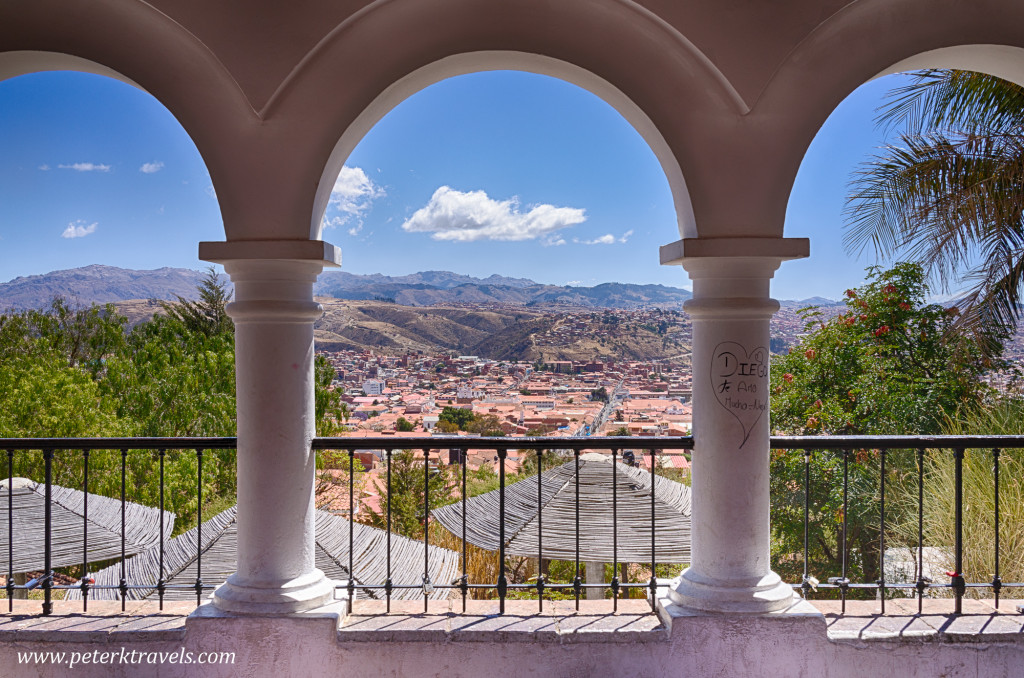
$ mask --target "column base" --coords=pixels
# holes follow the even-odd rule
[[[237,573],[230,576],[227,581],[215,590],[212,597],[214,606],[220,611],[243,615],[279,615],[306,611],[325,606],[334,601],[335,584],[317,568],[311,572],[273,587],[255,587],[238,582]]]
[[[776,573],[770,572],[752,585],[742,586],[731,585],[704,577],[694,571],[692,567],[684,570],[682,574],[670,584],[668,594],[672,603],[685,608],[705,612],[752,614],[762,614],[782,611],[790,607],[799,600],[791,586],[784,583]]]

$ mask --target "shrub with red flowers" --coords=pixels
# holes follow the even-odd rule
[[[884,434],[941,434],[943,421],[977,409],[989,391],[979,378],[991,366],[978,348],[979,343],[954,333],[955,315],[940,306],[926,303],[928,291],[921,268],[914,264],[897,264],[891,269],[869,268],[866,284],[845,294],[846,312],[829,319],[815,307],[802,310],[807,332],[788,354],[775,356],[771,368],[771,424],[775,433],[799,435]],[[842,555],[837,547],[841,526],[828,516],[842,515],[842,453],[817,452],[812,467],[812,494],[811,557],[820,580],[832,573]],[[786,555],[803,551],[803,455],[795,453],[772,459],[773,526],[777,572],[792,567],[803,570],[800,558],[787,564]],[[847,519],[851,548],[858,553],[854,567],[869,579],[877,576],[877,456],[861,451],[850,456],[851,476],[863,479],[862,496],[851,497]],[[892,462],[890,472],[899,473],[897,462]],[[800,578],[798,570],[787,573]]]

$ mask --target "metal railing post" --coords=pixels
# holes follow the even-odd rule
[[[955,596],[955,614],[959,616],[962,612],[962,601],[966,588],[965,579],[963,575],[963,471],[964,448],[957,448],[954,450],[955,470],[955,544],[954,548],[955,570],[951,578],[951,583]]]
[[[507,591],[507,583],[505,561],[505,492],[506,486],[505,467],[506,449],[497,449],[499,468],[499,575],[497,583],[497,589],[499,597],[499,606],[500,614],[505,614],[505,602]]]
[[[43,615],[50,615],[53,609],[52,600],[52,580],[53,576],[52,565],[52,465],[54,450],[50,448],[43,449],[45,468],[45,502],[44,525],[44,563],[43,586],[44,592]],[[13,493],[13,486],[8,490]]]

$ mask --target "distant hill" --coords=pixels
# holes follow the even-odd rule
[[[550,305],[615,308],[633,308],[649,306],[677,308],[692,295],[686,290],[659,285],[642,285],[622,283],[606,283],[591,287],[579,287],[544,285],[528,279],[492,275],[484,279],[443,271],[427,271],[403,276],[359,275],[343,272],[328,272],[321,275],[314,288],[315,295],[350,300],[386,300],[407,306],[429,306],[460,303],[479,304],[497,303],[530,306]],[[171,268],[143,271],[100,265],[84,267],[19,278],[0,284],[0,310],[21,310],[44,307],[58,294],[83,304],[116,302],[141,299],[173,300],[176,295],[194,299],[196,286],[205,273],[189,269]]]
[[[623,283],[606,283],[591,287],[560,286],[540,284],[528,279],[503,277],[496,275],[483,279],[441,271],[431,271],[404,276],[364,275],[331,272],[323,273],[314,288],[316,294],[340,299],[359,300],[391,300],[404,306],[429,306],[457,303],[487,303],[520,304],[529,306],[548,305],[618,308],[632,308],[652,306],[679,308],[691,295],[690,291],[659,285],[642,285]]]
[[[649,307],[680,309],[683,303],[692,296],[688,290],[660,285],[611,282],[589,287],[560,286],[541,284],[529,279],[492,275],[484,279],[443,271],[427,271],[403,276],[361,275],[344,272],[324,272],[313,287],[317,296],[360,301],[384,300],[407,306],[421,307],[457,304],[508,304],[534,308],[566,306],[570,307],[631,309]],[[178,295],[187,298],[195,298],[197,284],[205,274],[196,270],[166,267],[154,270],[134,270],[102,265],[90,266],[19,278],[0,284],[0,310],[21,310],[44,307],[58,294],[84,304],[153,299],[172,300]],[[798,301],[781,301],[784,308],[798,308],[809,305],[832,306],[842,303],[818,296]]]
[[[102,265],[91,265],[79,268],[51,272],[46,274],[21,277],[0,284],[0,310],[24,310],[44,307],[56,296],[62,296],[82,304],[117,302],[134,299],[150,299],[173,300],[176,294],[186,298],[195,298],[197,285],[206,273],[189,269],[167,267],[154,270],[134,270]]]

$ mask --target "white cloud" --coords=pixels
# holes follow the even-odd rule
[[[48,171],[52,168],[47,164],[44,164],[38,167],[38,169],[42,171]]]
[[[112,169],[110,165],[85,162],[86,163],[62,164],[58,165],[58,168],[63,169],[71,169],[75,171],[82,172],[96,171],[103,172],[108,172]]]
[[[326,227],[339,227],[351,224],[349,235],[357,235],[364,227],[360,217],[371,205],[373,201],[386,195],[384,188],[373,182],[360,167],[343,166],[333,186],[328,206],[328,213],[323,220]]]
[[[139,171],[146,174],[151,174],[155,173],[159,171],[164,167],[164,163],[161,161],[157,161],[153,162],[144,163],[139,169]]]
[[[68,224],[67,228],[62,232],[61,237],[66,239],[70,239],[84,237],[93,233],[97,230],[98,223],[96,222],[86,225],[83,220],[77,220]]]
[[[433,239],[466,242],[480,240],[519,241],[548,237],[542,244],[549,245],[564,244],[564,240],[553,236],[554,232],[586,221],[585,210],[576,208],[558,207],[548,204],[532,206],[526,213],[520,211],[518,198],[502,201],[493,200],[483,191],[461,192],[442,185],[435,192],[426,206],[416,211],[401,227],[408,232],[428,232]]]
[[[627,242],[633,233],[634,231],[630,229],[617,238],[612,234],[606,234],[590,240],[583,240],[576,238],[572,239],[574,243],[589,245],[606,245],[615,244],[616,242],[623,243]]]
[[[614,244],[616,238],[611,234],[607,234],[591,240],[574,240],[574,242],[578,242],[584,244],[590,245],[601,244]]]

